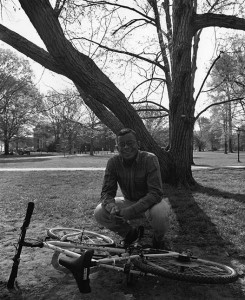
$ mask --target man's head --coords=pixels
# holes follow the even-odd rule
[[[117,148],[119,152],[119,153],[123,158],[125,160],[131,160],[135,158],[138,152],[139,146],[139,145],[137,141],[136,134],[134,130],[127,128],[125,128],[121,130],[120,131],[117,135]]]

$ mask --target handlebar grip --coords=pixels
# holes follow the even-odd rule
[[[23,227],[28,227],[30,223],[30,221],[34,208],[34,202],[29,202],[28,205],[25,218],[24,222]]]

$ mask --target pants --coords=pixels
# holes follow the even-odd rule
[[[158,240],[164,239],[163,238],[169,228],[169,216],[170,208],[167,202],[162,199],[162,201],[156,204],[149,209],[144,213],[146,218],[150,224],[153,230],[155,238]],[[94,216],[97,222],[108,229],[117,233],[123,237],[125,237],[126,233],[131,229],[130,222],[121,224],[118,224],[104,208],[100,203],[96,208],[94,212]],[[115,202],[119,209],[128,207],[135,203],[125,199],[122,197],[116,197]]]

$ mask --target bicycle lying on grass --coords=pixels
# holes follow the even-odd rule
[[[216,262],[206,260],[193,256],[190,252],[180,253],[172,251],[154,249],[140,245],[140,241],[143,234],[143,228],[139,227],[137,240],[131,243],[129,236],[129,243],[123,246],[115,245],[114,241],[109,237],[98,233],[81,229],[65,228],[54,228],[47,231],[48,238],[43,241],[25,238],[26,232],[29,225],[34,206],[34,202],[29,202],[26,214],[20,235],[12,269],[7,285],[9,289],[14,288],[14,283],[17,276],[18,268],[22,247],[44,247],[54,251],[52,259],[52,265],[58,270],[66,272],[72,272],[81,293],[87,293],[91,292],[89,276],[90,269],[98,267],[102,268],[111,269],[123,272],[127,275],[127,282],[131,282],[132,276],[161,276],[173,279],[190,282],[211,284],[228,283],[235,282],[238,278],[238,274],[233,268]]]

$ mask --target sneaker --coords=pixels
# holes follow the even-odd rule
[[[128,232],[125,237],[123,241],[125,247],[129,246],[131,244],[138,239],[141,239],[143,237],[144,231],[144,227],[142,226],[138,226],[140,227],[132,227]]]

